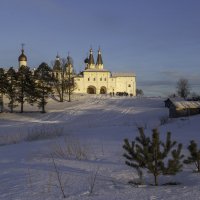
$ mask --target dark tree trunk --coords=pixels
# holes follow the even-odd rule
[[[70,70],[69,73],[69,88],[68,95],[69,95],[68,98],[69,96],[68,101],[71,102],[71,79]]]
[[[155,186],[158,186],[157,174],[156,176],[154,173],[154,182]]]
[[[13,104],[11,104],[10,108],[10,112],[13,113]]]
[[[44,88],[43,90],[42,103],[42,113],[45,113],[45,99]]]
[[[24,82],[22,80],[21,87],[21,96],[20,101],[21,99],[21,113],[23,113],[23,109],[24,99],[24,87],[23,86]]]
[[[23,113],[23,102],[21,102],[21,113]]]
[[[200,160],[197,161],[197,167],[199,173],[200,171]]]

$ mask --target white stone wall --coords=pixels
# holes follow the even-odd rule
[[[127,92],[129,94],[133,94],[134,97],[136,94],[136,82],[135,77],[116,77],[116,82],[115,91],[118,92]]]
[[[75,89],[74,93],[87,93],[87,88],[90,86],[92,86],[96,88],[96,93],[99,94],[100,92],[101,87],[105,87],[106,89],[106,93],[115,92],[113,93],[120,92],[126,92],[129,94],[133,94],[134,97],[136,94],[136,80],[134,76],[129,77],[131,76],[123,77],[125,76],[117,77],[111,77],[111,73],[108,71],[100,71],[90,72],[86,70],[86,71],[83,72],[83,77],[75,77],[75,82],[77,86],[76,91]]]
[[[110,72],[106,71],[107,72],[102,71],[90,72],[84,71],[84,73],[83,77],[77,77],[76,76],[75,81],[77,85],[77,90],[76,88],[75,92],[80,93],[87,93],[87,88],[90,86],[94,86],[96,89],[96,93],[99,94],[100,92],[101,87],[103,87],[108,88],[109,84]]]

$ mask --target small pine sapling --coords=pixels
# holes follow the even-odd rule
[[[200,149],[198,149],[197,143],[193,140],[191,141],[190,142],[190,143],[188,147],[189,153],[190,151],[190,156],[186,157],[188,158],[184,160],[184,163],[187,164],[192,164],[194,163],[196,167],[198,173],[199,171],[200,173]]]
[[[145,136],[143,128],[138,128],[140,135],[140,137],[136,137],[137,145],[135,141],[129,142],[128,139],[124,139],[124,143],[123,147],[125,150],[127,152],[122,155],[126,158],[125,164],[136,169],[137,172],[140,180],[140,185],[143,181],[143,175],[142,168],[146,167],[145,166],[145,161],[148,150],[149,142],[150,144],[150,140],[149,138]]]
[[[176,142],[171,140],[171,134],[169,131],[167,134],[166,141],[164,142],[161,141],[157,129],[153,129],[151,138],[146,136],[145,136],[143,128],[139,128],[139,136],[135,138],[135,141],[130,142],[125,138],[123,147],[125,150],[124,156],[126,159],[125,163],[129,166],[134,168],[142,174],[142,169],[147,169],[149,173],[153,174],[154,178],[154,185],[158,186],[158,176],[161,175],[171,174],[173,175],[182,170],[182,164],[181,159],[184,157],[181,154],[182,144],[179,144],[177,148],[175,148]],[[166,160],[170,152],[171,156],[166,165]]]

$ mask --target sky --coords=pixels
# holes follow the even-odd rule
[[[144,93],[154,95],[167,95],[176,91],[176,82],[181,78],[187,78],[191,86],[191,90],[200,94],[200,0],[0,0],[0,66],[7,67],[13,66],[18,68],[18,56],[20,55],[21,43],[25,43],[25,53],[28,58],[28,64],[31,68],[36,67],[42,62],[46,62],[49,64],[54,60],[57,53],[62,57],[67,57],[68,52],[73,59],[76,71],[78,72],[84,69],[84,60],[88,54],[90,48],[92,47],[96,61],[98,48],[101,48],[104,65],[105,68],[114,72],[134,72],[136,75],[138,88],[143,89]]]

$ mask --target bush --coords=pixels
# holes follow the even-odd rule
[[[43,125],[43,126],[35,128],[30,129],[28,133],[26,139],[25,137],[25,141],[31,141],[40,140],[49,139],[61,136],[63,132],[63,128],[58,126],[57,128],[56,126],[54,127],[46,125]]]
[[[63,128],[58,126],[54,126],[54,127],[46,125],[42,125],[44,126],[36,127],[32,128],[28,130],[28,133],[21,133],[20,131],[15,133],[16,134],[6,134],[0,135],[0,146],[4,145],[15,144],[19,143],[23,141],[27,141],[29,142],[39,140],[50,139],[61,136],[63,133]]]
[[[0,146],[14,144],[16,144],[20,142],[25,140],[26,136],[26,135],[21,133],[17,133],[15,134],[8,134],[0,135]]]
[[[52,153],[55,158],[64,158],[82,160],[88,159],[89,150],[88,146],[85,145],[81,143],[78,139],[67,137],[66,137],[62,143],[57,142],[51,147]]]

